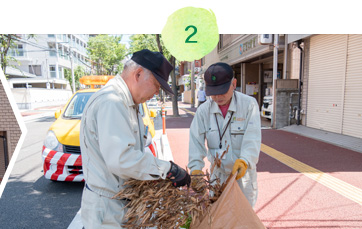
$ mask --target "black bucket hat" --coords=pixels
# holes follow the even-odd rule
[[[173,95],[173,93],[170,87],[167,82],[169,78],[169,75],[173,68],[172,66],[163,55],[159,52],[153,52],[147,49],[143,49],[143,50],[133,53],[133,55],[131,59],[143,67],[151,71],[156,79],[160,83],[161,87],[165,92]]]
[[[207,96],[216,95],[220,95],[224,94],[229,90],[231,82],[233,78],[233,71],[230,65],[227,64],[222,62],[218,62],[208,67],[204,74],[204,78],[206,86],[205,88],[205,92]]]

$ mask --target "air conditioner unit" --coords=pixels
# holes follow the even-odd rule
[[[260,45],[264,45],[273,44],[273,34],[259,34],[258,37],[258,42]]]

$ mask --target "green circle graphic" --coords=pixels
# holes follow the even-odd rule
[[[176,11],[171,15],[168,18],[167,22],[162,31],[162,39],[166,48],[174,57],[180,61],[192,61],[200,59],[212,51],[216,46],[219,40],[219,34],[215,16],[213,12],[202,8],[186,7]]]

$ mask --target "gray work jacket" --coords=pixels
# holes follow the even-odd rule
[[[218,176],[223,183],[231,172],[236,159],[242,159],[249,165],[245,176],[238,181],[239,185],[252,206],[254,206],[257,196],[257,182],[256,165],[258,161],[261,144],[261,133],[260,114],[258,105],[255,99],[239,92],[235,91],[232,98],[227,114],[224,118],[216,102],[210,99],[201,105],[197,110],[190,128],[189,153],[189,160],[188,167],[192,170],[202,170],[205,164],[203,160],[206,156],[212,165],[217,152],[219,155],[229,146],[228,152],[221,161],[221,168],[215,167],[213,177]],[[219,149],[220,137],[226,128],[225,133],[221,140],[222,150]],[[207,142],[207,150],[205,146],[205,138]],[[231,116],[231,120],[228,126],[227,124]]]
[[[82,161],[84,177],[86,183],[91,190],[99,195],[111,198],[123,188],[123,184],[127,179],[132,178],[140,180],[152,180],[161,178],[165,179],[166,175],[170,168],[170,162],[161,160],[156,158],[151,154],[144,152],[145,137],[145,127],[137,106],[134,102],[130,92],[125,82],[120,76],[117,76],[108,82],[106,86],[94,94],[89,100],[85,108],[81,122],[80,135],[80,144],[82,155]]]

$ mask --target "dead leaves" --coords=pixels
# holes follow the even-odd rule
[[[186,223],[189,217],[192,217],[192,223],[205,214],[207,214],[212,203],[213,203],[218,199],[221,194],[221,186],[219,179],[216,179],[210,182],[210,175],[207,171],[205,179],[201,177],[201,184],[203,188],[203,192],[194,192],[193,190],[186,188],[174,188],[169,180],[143,181],[131,179],[124,183],[125,188],[112,198],[119,199],[128,199],[130,200],[126,206],[128,210],[124,218],[125,219],[123,227],[128,228],[140,228],[147,227],[168,228],[179,228]]]

